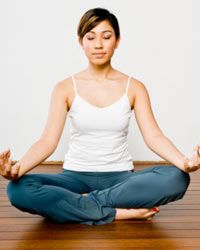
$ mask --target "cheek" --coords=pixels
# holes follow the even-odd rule
[[[84,44],[83,48],[86,55],[90,55],[92,50],[92,48],[91,44]]]
[[[114,42],[110,43],[108,43],[106,47],[109,52],[112,53],[114,52],[116,43]]]

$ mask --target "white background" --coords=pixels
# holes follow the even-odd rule
[[[87,61],[77,41],[76,29],[80,18],[88,9],[96,7],[106,7],[117,16],[120,24],[122,40],[113,58],[113,67],[142,81],[146,86],[150,94],[153,111],[159,125],[165,135],[186,155],[191,155],[193,146],[200,142],[200,14],[200,0],[128,0],[118,1],[76,0],[72,1],[62,0],[0,0],[0,151],[10,148],[12,153],[13,160],[19,160],[33,143],[40,137],[47,119],[50,97],[54,85],[58,82],[76,72],[83,70],[87,65]],[[129,130],[129,147],[134,160],[161,160],[161,158],[147,148],[140,133],[133,114]],[[64,155],[67,151],[69,139],[69,124],[67,121],[59,144],[55,152],[48,160],[64,160]]]

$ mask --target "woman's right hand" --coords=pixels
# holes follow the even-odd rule
[[[1,153],[0,154],[0,175],[9,180],[17,180],[19,177],[18,172],[19,174],[20,164],[18,162],[13,165],[12,164],[12,159],[10,157],[11,153],[9,148]]]

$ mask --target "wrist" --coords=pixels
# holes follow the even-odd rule
[[[180,161],[176,166],[180,169],[185,172],[188,172],[186,167],[185,162],[186,157],[184,155],[180,160]]]
[[[183,156],[182,163],[181,161],[180,169],[187,173],[189,173],[186,162],[188,160],[186,156]]]

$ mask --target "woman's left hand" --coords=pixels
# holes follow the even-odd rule
[[[188,159],[190,158],[185,157],[184,160],[184,168],[186,172],[193,172],[199,169],[200,167],[200,145],[196,145],[198,146],[195,146],[193,150],[193,154],[192,158]]]

